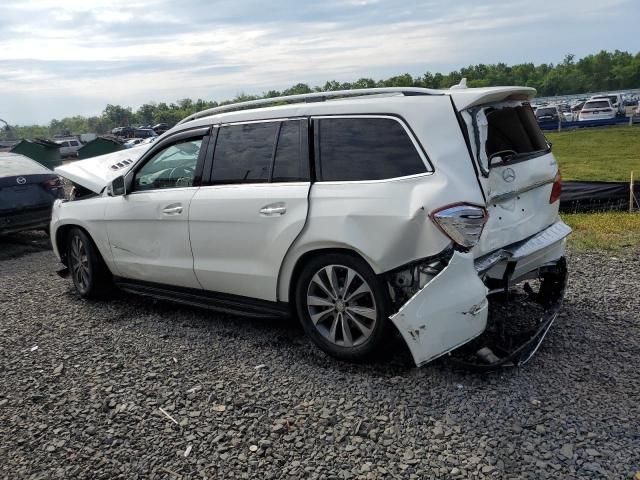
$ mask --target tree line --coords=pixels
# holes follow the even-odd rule
[[[225,104],[270,97],[305,93],[378,87],[416,87],[444,89],[459,83],[462,78],[467,78],[468,87],[478,87],[512,85],[536,87],[539,96],[550,96],[640,88],[640,53],[633,54],[623,51],[608,52],[604,50],[577,60],[573,54],[568,54],[560,64],[541,64],[525,63],[509,66],[504,63],[471,65],[446,74],[429,72],[415,77],[407,73],[380,80],[361,78],[353,82],[327,81],[324,85],[312,87],[302,82],[282,91],[270,90],[260,95],[239,94],[233,99],[219,102],[200,99],[194,100],[187,98],[170,103],[147,103],[134,110],[130,107],[109,104],[99,116],[76,116],[52,120],[48,125],[12,126],[10,131],[4,131],[4,137],[25,138],[49,138],[62,133],[109,133],[114,127],[132,125],[153,125],[166,122],[170,127],[192,113]]]

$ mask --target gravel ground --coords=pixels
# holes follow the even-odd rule
[[[526,367],[489,374],[458,372],[444,360],[416,370],[402,350],[371,365],[343,364],[327,357],[309,343],[295,321],[260,321],[226,316],[122,294],[110,302],[84,302],[73,293],[70,280],[55,276],[57,265],[44,237],[29,233],[0,240],[0,478],[182,479],[193,478],[519,478],[631,478],[640,467],[639,341],[640,283],[640,251],[629,258],[614,258],[596,254],[575,254],[570,257],[571,281],[565,308],[537,355]]]

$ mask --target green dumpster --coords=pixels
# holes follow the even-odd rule
[[[85,159],[97,156],[112,153],[123,149],[124,148],[121,142],[114,137],[100,136],[93,140],[88,142],[78,150],[78,159]]]
[[[42,139],[29,140],[23,139],[19,143],[12,147],[10,151],[17,154],[21,154],[34,160],[46,167],[52,169],[62,164],[59,148],[59,145],[50,141]]]

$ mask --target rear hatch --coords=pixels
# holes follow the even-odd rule
[[[479,182],[484,194],[489,217],[480,240],[473,250],[476,257],[530,237],[555,222],[558,217],[559,200],[549,203],[554,181],[559,180],[557,163],[551,151],[551,147],[539,128],[536,118],[527,100],[519,99],[475,105],[461,112],[467,128]]]

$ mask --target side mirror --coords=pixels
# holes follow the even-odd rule
[[[110,187],[110,192],[109,192],[111,196],[121,196],[127,194],[126,189],[125,180],[124,176],[119,176],[112,181]]]

